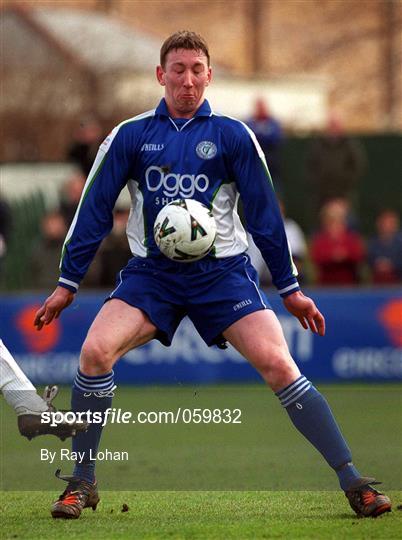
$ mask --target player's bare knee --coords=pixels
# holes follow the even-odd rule
[[[267,357],[267,361],[263,364],[259,370],[262,376],[269,386],[275,391],[277,391],[292,383],[300,374],[299,370],[290,355],[281,349],[274,351]]]
[[[107,347],[102,341],[96,338],[87,338],[82,346],[80,360],[80,367],[82,371],[88,375],[93,375],[93,376],[107,373],[111,370],[114,363],[114,359]]]

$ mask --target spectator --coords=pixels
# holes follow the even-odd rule
[[[0,275],[2,271],[3,262],[7,251],[7,246],[10,236],[11,229],[12,225],[12,220],[11,211],[9,206],[6,201],[0,198]]]
[[[373,283],[380,284],[390,284],[402,281],[402,232],[400,228],[400,222],[398,214],[394,210],[386,209],[379,213],[376,220],[376,226],[377,234],[369,240],[368,247],[368,261],[372,276]]]
[[[298,279],[299,283],[304,282],[303,268],[307,250],[306,242],[304,234],[301,228],[293,219],[286,217],[286,212],[284,204],[282,200],[279,200],[280,209],[282,214],[286,233],[292,254],[292,257],[299,274]],[[269,286],[271,283],[271,277],[268,269],[263,259],[250,234],[247,232],[247,238],[249,246],[248,253],[252,263],[259,275],[260,282],[262,286]]]
[[[69,227],[74,217],[85,183],[85,178],[81,172],[75,172],[67,179],[63,186],[62,190],[60,207],[60,211],[64,218],[67,227]]]
[[[253,130],[262,149],[266,157],[267,163],[273,180],[277,189],[280,188],[281,175],[280,174],[280,149],[283,138],[281,126],[279,122],[272,116],[264,99],[258,98],[255,102],[253,116],[245,123]]]
[[[67,159],[77,165],[84,176],[87,177],[90,171],[99,147],[102,141],[102,130],[100,124],[96,118],[92,117],[88,117],[81,122],[80,126],[76,131],[74,135],[74,139],[70,147],[67,152]]]
[[[286,233],[291,250],[293,259],[299,274],[298,279],[299,283],[304,283],[304,276],[303,272],[307,250],[307,246],[305,236],[300,226],[292,219],[286,216],[286,210],[283,201],[279,200],[280,207],[283,218]]]
[[[30,263],[33,285],[38,288],[48,289],[58,276],[58,270],[63,242],[67,232],[67,228],[62,214],[57,211],[52,211],[44,215],[41,221],[41,237],[37,243],[33,246]]]
[[[359,270],[364,257],[364,247],[360,234],[347,228],[347,216],[348,206],[344,199],[333,199],[325,204],[320,212],[321,218],[321,229],[313,239],[311,246],[311,257],[317,271],[317,282],[321,285],[347,285],[356,284],[360,281]]]
[[[117,208],[114,213],[114,222],[112,231],[103,242],[98,255],[100,260],[100,286],[105,287],[113,287],[116,282],[116,278],[120,270],[127,265],[128,261],[132,256],[127,240],[126,227],[129,214],[129,209]]]
[[[32,250],[30,264],[33,286],[41,289],[48,288],[58,277],[58,271],[63,245],[68,229],[63,215],[60,211],[56,210],[43,215],[41,222],[41,237],[34,245]],[[82,284],[83,287],[99,287],[100,265],[98,257],[92,263]]]
[[[358,141],[347,136],[339,119],[333,113],[329,118],[326,132],[321,136],[313,140],[308,151],[307,160],[307,179],[313,190],[315,201],[315,206],[317,210],[323,206],[328,201],[335,198],[343,198],[351,201],[359,181],[363,175],[366,167],[366,158],[363,147]]]

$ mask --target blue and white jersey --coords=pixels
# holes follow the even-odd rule
[[[297,272],[292,260],[282,220],[264,155],[252,131],[243,123],[235,119],[213,113],[206,99],[192,119],[171,119],[165,101],[163,98],[157,108],[121,123],[110,134],[101,145],[85,185],[79,205],[64,244],[60,268],[61,272],[59,284],[73,291],[77,290],[101,241],[111,230],[113,223],[113,208],[120,192],[127,184],[131,197],[131,210],[126,229],[132,254],[139,257],[163,257],[155,244],[153,236],[153,223],[162,206],[178,198],[196,199],[211,209],[217,224],[217,233],[213,257],[219,259],[243,253],[248,248],[246,234],[237,213],[238,197],[242,199],[248,229],[268,266],[280,295],[286,295],[298,289]]]

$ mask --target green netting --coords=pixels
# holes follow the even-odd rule
[[[5,291],[31,287],[31,282],[29,260],[33,245],[40,235],[40,221],[45,212],[45,199],[42,192],[38,191],[30,196],[11,203],[13,220],[11,238],[7,247],[7,251],[0,279],[0,290]]]

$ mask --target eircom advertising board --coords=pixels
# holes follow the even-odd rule
[[[280,320],[291,352],[304,375],[314,381],[393,381],[402,379],[402,294],[400,290],[364,290],[356,292],[348,290],[331,290],[310,291],[312,296],[326,317],[327,329],[325,337],[319,337],[303,329],[298,321],[284,310],[280,297],[269,294],[270,301]],[[62,313],[61,317],[39,332],[33,326],[34,314],[44,300],[43,295],[3,295],[0,299],[1,303],[0,318],[1,337],[22,368],[34,383],[70,383],[75,375],[80,348],[91,322],[102,305],[104,294],[89,294],[80,292],[71,306]],[[230,346],[225,350],[206,346],[188,319],[184,319],[175,336],[171,347],[165,347],[155,340],[129,353],[116,364],[115,371],[117,382],[134,384],[250,382],[261,379],[253,368]]]

